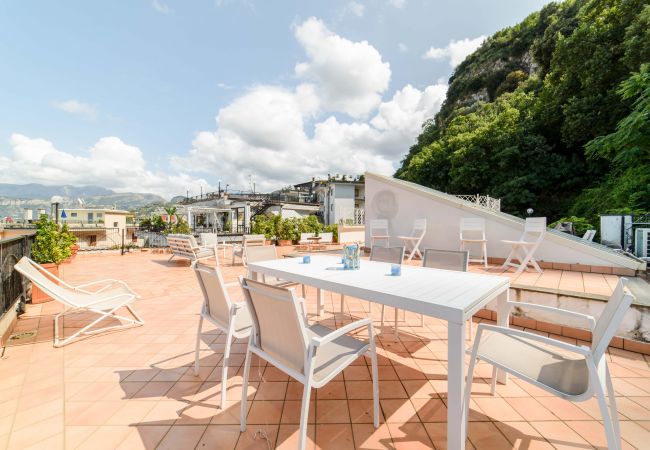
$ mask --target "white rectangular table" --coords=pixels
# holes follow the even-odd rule
[[[433,269],[403,265],[401,277],[390,276],[390,264],[362,260],[360,270],[343,270],[339,257],[319,255],[311,255],[311,264],[304,264],[301,258],[290,258],[248,264],[249,275],[262,274],[318,288],[318,313],[322,312],[324,290],[358,298],[445,320],[448,324],[448,449],[464,449],[466,435],[463,402],[463,394],[465,383],[465,322],[490,301],[497,298],[498,324],[507,327],[509,310],[507,303],[510,280],[506,277]],[[505,382],[505,374],[500,374],[500,381]]]

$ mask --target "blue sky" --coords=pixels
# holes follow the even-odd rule
[[[0,1],[0,182],[39,182],[47,184],[98,184],[121,191],[151,191],[167,196],[214,187],[219,180],[244,189],[251,175],[258,187],[270,189],[328,173],[357,173],[367,169],[390,173],[413,142],[422,121],[438,110],[452,65],[497,30],[516,23],[542,6],[545,1],[426,1],[422,0],[278,1],[199,0],[193,1]]]

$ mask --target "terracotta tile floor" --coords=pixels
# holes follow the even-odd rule
[[[168,255],[139,252],[123,256],[113,254],[81,255],[71,264],[63,266],[63,278],[73,283],[110,277],[124,280],[143,296],[134,306],[147,323],[142,327],[94,336],[59,349],[52,348],[52,315],[61,309],[55,302],[31,306],[19,322],[16,331],[36,330],[38,334],[7,348],[0,362],[0,448],[71,448],[258,449],[295,447],[302,386],[274,368],[254,363],[249,394],[248,432],[239,434],[238,422],[244,343],[234,344],[226,410],[218,410],[221,372],[219,365],[225,337],[209,328],[203,335],[200,376],[194,377],[191,367],[201,293],[186,260],[167,262]],[[312,397],[308,433],[311,449],[392,449],[445,448],[446,438],[446,323],[428,318],[420,328],[419,317],[408,313],[399,342],[395,343],[389,329],[379,334],[381,425],[376,431],[371,424],[371,388],[366,361],[361,360]],[[589,448],[606,446],[596,401],[573,404],[558,399],[512,377],[507,385],[499,385],[496,398],[489,395],[488,379],[478,377],[473,389],[468,448]],[[624,448],[647,448],[650,441],[650,359],[638,354],[612,349],[608,355],[617,389]],[[339,298],[328,296],[322,323],[335,327],[367,314],[368,303],[348,297],[346,314],[338,314]],[[228,282],[243,272],[243,267],[225,265],[222,270]],[[66,335],[84,323],[85,317],[66,320]],[[315,312],[315,289],[308,289],[309,312]],[[490,367],[478,365],[477,376],[489,377]],[[374,307],[371,314],[378,319],[379,308]],[[234,288],[233,296],[242,297]]]

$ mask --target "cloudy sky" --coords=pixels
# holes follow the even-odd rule
[[[214,189],[220,180],[236,189],[248,189],[252,180],[259,190],[272,189],[330,174],[359,174],[367,170],[391,174],[418,135],[422,122],[436,113],[445,97],[447,80],[455,67],[489,35],[520,20],[543,5],[543,0],[454,1],[400,0],[313,1],[196,0],[191,2],[176,0],[63,1],[55,2],[24,0],[17,2],[0,1],[0,183],[94,184],[120,191],[154,192],[167,197]]]

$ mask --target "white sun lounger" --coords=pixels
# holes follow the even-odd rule
[[[72,286],[49,272],[27,257],[24,257],[13,267],[48,295],[65,306],[64,311],[56,315],[54,319],[55,330],[54,337],[54,347],[60,347],[65,346],[81,335],[90,335],[100,333],[105,331],[143,325],[144,321],[136,314],[130,306],[139,296],[122,281],[112,279],[108,279]],[[66,338],[60,340],[59,331],[59,319],[70,313],[84,311],[96,313],[99,317],[88,325]],[[91,329],[101,321],[108,318],[126,322],[119,325],[113,325],[102,328]],[[124,306],[134,318],[123,317],[115,313]],[[98,290],[90,290],[87,288],[100,286]]]

